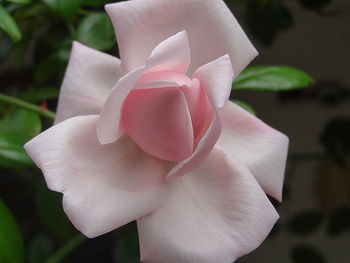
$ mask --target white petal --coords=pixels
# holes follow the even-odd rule
[[[194,73],[193,77],[198,79],[201,85],[205,90],[209,100],[214,108],[216,110],[224,106],[228,100],[232,89],[233,74],[231,62],[229,56],[225,55],[207,64],[202,66],[198,69]]]
[[[105,233],[151,212],[160,205],[163,194],[164,168],[160,161],[144,153],[127,137],[123,137],[114,144],[100,145],[97,139],[96,130],[97,116],[90,115],[71,118],[56,125],[36,137],[24,146],[31,157],[42,170],[49,188],[64,194],[63,203],[65,211],[70,219],[77,229],[89,237],[94,237]]]
[[[167,195],[163,205],[154,212],[138,220],[138,224],[142,262],[147,263],[231,263],[237,258],[248,253],[259,246],[266,237],[277,219],[278,215],[265,194],[248,170],[238,162],[227,156],[221,151],[214,149],[206,161],[194,172],[175,180],[168,186]]]
[[[75,116],[97,114],[99,113],[105,100],[117,81],[123,74],[120,64],[120,60],[114,57],[83,45],[74,41],[69,62],[65,75],[61,90],[55,123],[58,123],[64,120]]]
[[[118,82],[111,92],[102,108],[100,116],[97,127],[97,133],[100,143],[105,144],[112,143],[121,137],[124,132],[122,128],[121,121],[122,106],[125,99],[130,92],[135,86],[142,74],[146,71],[146,67],[140,67],[133,71],[120,78]]]
[[[282,197],[282,190],[284,175],[286,161],[288,149],[288,138],[283,134],[270,127],[254,116],[233,103],[229,102],[218,112],[223,125],[223,131],[217,145],[229,155],[240,160],[243,164],[247,166],[266,193],[281,201]]]
[[[245,66],[258,54],[248,39],[238,23],[230,11],[222,0],[131,0],[107,5],[106,9],[114,25],[118,41],[123,67],[125,70],[129,71],[144,64],[145,60],[150,54],[154,47],[164,40],[180,31],[185,30],[188,35],[191,54],[191,60],[190,73],[193,73],[196,68],[229,53],[233,65],[235,76],[237,76]]]

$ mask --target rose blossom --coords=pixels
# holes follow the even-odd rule
[[[271,128],[249,113],[229,101],[232,81],[257,54],[237,22],[222,0],[133,0],[107,5],[106,9],[116,30],[121,60],[74,42],[70,60],[61,90],[55,125],[41,134],[25,145],[26,150],[43,172],[49,188],[62,193],[64,210],[77,229],[89,237],[94,237],[108,232],[133,220],[137,220],[142,262],[147,263],[229,263],[258,247],[270,231],[278,216],[265,193],[281,201],[281,196],[288,140],[283,134]]]

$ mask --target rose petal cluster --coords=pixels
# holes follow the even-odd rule
[[[90,48],[78,42],[73,43],[70,59],[61,89],[55,125],[27,143],[25,149],[43,173],[50,189],[63,193],[63,206],[67,215],[76,228],[88,237],[94,237],[111,231],[133,220],[137,220],[140,243],[141,261],[145,263],[229,263],[258,247],[270,231],[279,216],[265,194],[280,200],[288,145],[288,138],[228,100],[233,80],[257,54],[236,20],[222,0],[133,0],[106,5],[106,9],[115,28],[120,54],[120,59]]]

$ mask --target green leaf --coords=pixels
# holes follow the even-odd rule
[[[329,224],[327,229],[327,233],[330,235],[335,235],[347,230],[350,229],[350,208],[346,207],[338,209],[338,210],[331,216]]]
[[[230,100],[245,110],[249,112],[254,115],[256,115],[256,113],[252,107],[248,104],[242,101],[238,100]]]
[[[22,36],[20,31],[16,23],[9,13],[8,13],[2,5],[0,5],[0,28],[9,35],[14,42],[21,40]]]
[[[131,223],[127,226],[126,227],[126,231],[122,232],[122,234],[117,244],[115,252],[116,262],[138,263],[140,262],[139,259],[140,258],[139,251],[139,246],[137,228],[135,223]]]
[[[306,245],[298,245],[292,249],[291,255],[293,263],[326,263],[326,261],[321,253],[314,248],[310,246]]]
[[[11,40],[9,36],[2,31],[0,29],[0,40],[1,38],[0,44],[1,48],[0,49],[0,61],[3,61],[8,55],[9,54],[12,47],[13,42]]]
[[[321,212],[313,211],[305,211],[295,216],[289,221],[287,226],[289,231],[293,232],[300,235],[304,235],[308,234],[317,229],[317,228],[321,223],[323,219],[323,215]]]
[[[65,20],[69,22],[73,19],[77,12],[80,8],[83,0],[41,0],[44,2],[65,19]]]
[[[32,162],[27,154],[23,148],[23,145],[29,140],[24,136],[1,132],[0,135],[0,167],[10,168],[17,169],[21,168],[24,166],[32,164]],[[20,164],[20,167],[16,166]]]
[[[35,82],[40,85],[43,85],[48,83],[60,81],[62,78],[64,74],[66,66],[66,59],[65,61],[62,57],[63,54],[61,50],[59,52],[47,57],[43,60],[40,62],[35,71],[34,76]]]
[[[64,239],[70,237],[75,232],[70,222],[65,214],[63,210],[62,203],[62,194],[48,190],[47,187],[43,187],[38,193],[36,197],[36,209],[41,223],[57,236]]]
[[[284,91],[296,89],[304,88],[308,86],[313,83],[313,79],[305,73],[297,69],[285,66],[253,66],[245,69],[236,79],[233,84],[233,89],[240,90]]]
[[[38,115],[34,113],[21,109],[15,109],[11,114],[0,120],[0,167],[12,168],[17,169],[22,167],[19,166],[24,166],[33,164],[23,147],[24,144],[41,131],[41,121]]]
[[[57,89],[53,87],[41,87],[37,88],[34,88],[26,90],[20,93],[17,97],[23,100],[33,102],[38,102],[51,99],[54,99],[58,97],[59,93]]]
[[[10,211],[2,200],[0,198],[0,263],[20,263],[24,261],[24,250],[21,233],[17,225],[13,216]]]
[[[41,132],[41,120],[37,114],[23,109],[16,109],[4,118],[0,120],[0,132],[5,132],[22,135],[29,139],[35,136]]]
[[[112,2],[116,2],[112,0],[84,0],[83,3],[84,6],[103,6],[108,3]]]
[[[6,0],[6,1],[20,4],[27,4],[31,2],[31,0]]]
[[[42,263],[46,261],[53,253],[54,251],[54,247],[51,239],[49,238],[45,235],[36,235],[29,243],[27,253],[27,262],[30,263]]]
[[[77,33],[77,40],[93,48],[98,49],[102,51],[112,48],[115,44],[114,30],[110,20],[106,13],[92,13],[83,19],[78,26]]]

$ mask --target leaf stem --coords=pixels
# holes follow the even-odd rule
[[[6,103],[14,105],[31,111],[37,113],[46,118],[50,120],[54,120],[55,118],[55,113],[51,111],[47,110],[43,110],[41,107],[36,105],[19,99],[11,96],[0,93],[0,101]]]
[[[82,242],[86,240],[85,236],[81,235],[83,234],[79,234],[75,236],[66,243],[55,253],[47,260],[46,259],[45,263],[58,263],[62,262],[65,257],[67,256],[79,246]]]

